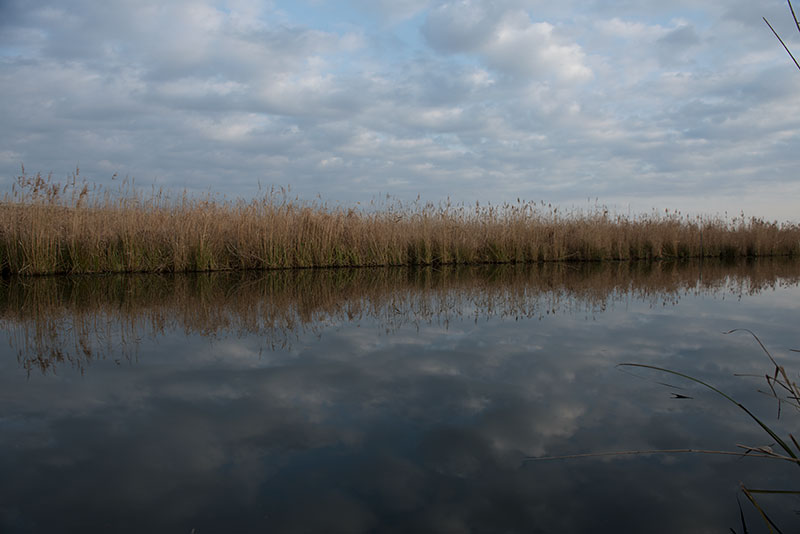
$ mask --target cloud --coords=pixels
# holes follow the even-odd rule
[[[475,53],[482,57],[489,67],[503,73],[519,76],[545,78],[553,77],[565,81],[584,81],[591,78],[592,72],[584,63],[584,53],[579,45],[562,42],[555,36],[553,24],[545,22],[533,22],[526,11],[500,11],[492,6],[466,0],[442,5],[428,16],[422,31],[429,44],[438,50],[450,53]]]
[[[681,26],[670,31],[661,37],[656,41],[657,44],[658,56],[662,64],[666,66],[673,66],[692,60],[691,52],[696,51],[701,40],[692,25]]]
[[[326,3],[195,2],[73,2],[67,10],[60,2],[4,2],[0,19],[0,85],[2,89],[0,183],[8,185],[20,166],[64,176],[79,163],[84,176],[107,184],[111,169],[145,183],[192,190],[223,189],[235,197],[255,194],[258,183],[292,184],[297,194],[353,204],[386,192],[404,198],[505,201],[520,196],[570,204],[592,195],[609,204],[646,210],[655,205],[705,211],[712,204],[733,212],[775,202],[775,208],[753,214],[794,219],[797,211],[785,200],[799,186],[790,169],[796,167],[800,129],[796,99],[800,78],[760,18],[760,7],[709,0],[705,2],[588,4],[474,0],[376,4],[366,13],[358,2],[335,9]],[[789,39],[794,34],[784,5],[766,4],[763,12]],[[753,185],[769,183],[771,194]]]
[[[421,30],[429,44],[438,50],[451,53],[470,52],[478,50],[492,39],[494,28],[498,21],[499,15],[491,10],[493,6],[468,0],[462,0],[458,2],[445,3],[429,13]]]
[[[497,32],[494,39],[486,45],[485,51],[489,64],[502,71],[529,76],[547,76],[550,72],[557,80],[572,81],[586,81],[592,77],[592,72],[584,63],[584,53],[577,44],[559,44],[554,38],[552,25],[548,23],[534,23],[523,20],[507,20],[497,28]]]
[[[433,2],[430,0],[406,0],[402,2],[398,2],[393,0],[352,0],[356,7],[377,15],[382,19],[387,22],[395,24],[401,22],[414,16],[427,8]]]

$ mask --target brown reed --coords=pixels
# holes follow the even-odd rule
[[[419,201],[409,204],[391,200],[357,209],[291,199],[286,189],[273,189],[255,200],[231,200],[208,194],[199,198],[184,194],[174,197],[160,189],[147,195],[137,192],[130,181],[123,181],[118,192],[111,192],[82,182],[77,170],[65,184],[54,182],[50,176],[26,174],[24,170],[0,205],[0,272],[18,274],[133,272],[180,272],[290,268],[545,262],[559,261],[646,260],[698,257],[793,256],[800,254],[800,225],[744,217],[691,217],[674,210],[637,216],[615,215],[601,205],[565,213],[550,204],[520,201],[500,205],[426,204]]]

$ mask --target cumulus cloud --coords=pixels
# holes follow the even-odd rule
[[[486,47],[485,52],[490,65],[500,69],[522,75],[535,76],[545,76],[551,72],[556,79],[582,81],[591,78],[592,72],[583,62],[584,54],[580,47],[574,44],[564,45],[557,43],[553,35],[553,26],[548,23],[534,23],[523,19],[519,20],[515,19],[503,23],[497,30],[496,37]]]
[[[578,44],[563,42],[555,36],[553,24],[545,22],[533,22],[526,11],[515,10],[503,12],[479,2],[462,0],[442,5],[429,15],[422,31],[430,45],[441,51],[453,53],[475,53],[481,56],[489,67],[504,73],[520,76],[547,78],[553,77],[560,80],[581,81],[591,78],[591,71],[584,63],[584,53]]]

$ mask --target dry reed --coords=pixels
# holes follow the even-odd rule
[[[331,207],[323,203],[309,203],[290,198],[285,190],[272,190],[254,201],[230,200],[211,195],[198,198],[184,194],[175,198],[160,190],[143,196],[126,180],[114,194],[80,181],[77,170],[65,184],[53,182],[50,176],[27,175],[24,170],[0,205],[0,272],[10,274],[98,273],[107,272],[176,272],[286,268],[546,262],[555,261],[645,260],[699,257],[792,256],[800,255],[800,225],[737,216],[732,218],[686,216],[677,211],[635,216],[614,215],[601,206],[564,213],[550,204],[519,201],[501,206],[387,202],[362,209]]]

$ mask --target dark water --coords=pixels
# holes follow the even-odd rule
[[[0,520],[0,532],[347,532],[719,532],[742,531],[738,498],[750,533],[767,530],[738,487],[800,490],[800,470],[788,462],[695,454],[651,454],[529,462],[529,456],[683,448],[736,450],[736,444],[769,445],[773,441],[738,408],[703,388],[668,375],[615,367],[622,361],[670,367],[708,381],[736,397],[785,436],[797,427],[797,411],[785,404],[777,421],[775,400],[758,392],[771,365],[748,333],[721,334],[735,328],[751,328],[796,378],[800,344],[800,265],[783,261],[730,265],[707,263],[314,271],[203,275],[12,279],[0,281]],[[758,501],[785,533],[800,529],[797,496],[761,495]]]

